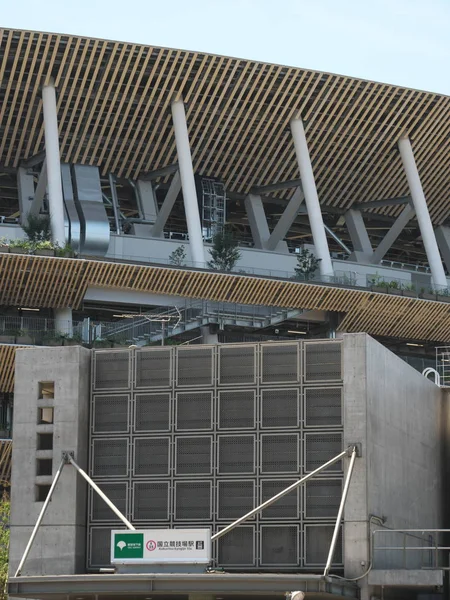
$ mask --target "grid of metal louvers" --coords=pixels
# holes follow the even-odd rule
[[[341,345],[339,341],[299,342],[247,344],[98,351],[93,353],[90,447],[90,475],[138,528],[153,528],[209,526],[214,533],[341,451],[342,447],[342,388]],[[342,489],[342,464],[337,464],[219,540],[214,546],[214,557],[217,565],[227,569],[246,570],[315,570],[325,563]],[[88,568],[109,565],[109,531],[120,524],[111,511],[90,492],[89,505]],[[335,567],[342,565],[342,546],[340,542],[335,557]]]

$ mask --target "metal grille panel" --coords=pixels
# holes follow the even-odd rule
[[[255,490],[255,481],[241,481],[218,481],[218,488],[217,510],[219,519],[236,519],[253,509],[256,505]]]
[[[305,382],[338,381],[342,379],[341,354],[341,343],[337,342],[304,342],[305,358]]]
[[[111,527],[93,527],[90,531],[90,563],[92,567],[105,567],[110,565],[111,530],[118,525]]]
[[[261,472],[266,473],[298,472],[299,468],[298,453],[298,434],[285,434],[273,435],[265,434],[261,436]]]
[[[172,349],[148,349],[136,351],[135,370],[135,379],[137,388],[147,388],[170,387],[172,380],[171,374],[172,368]]]
[[[92,458],[92,472],[95,477],[109,477],[126,476],[128,472],[128,439],[98,439],[93,441]]]
[[[165,437],[157,438],[136,438],[134,445],[134,474],[138,476],[143,475],[167,475],[169,472],[169,438]]]
[[[299,492],[297,488],[291,492],[278,500],[268,508],[262,511],[261,516],[262,519],[292,519],[297,520],[299,516],[299,502],[298,504]],[[263,480],[260,482],[261,496],[261,502],[264,502],[288,487],[296,481],[295,479],[287,480],[283,479],[281,480]]]
[[[234,384],[251,384],[255,383],[256,377],[256,346],[239,345],[239,346],[226,345],[219,347],[219,382],[221,385]]]
[[[242,567],[247,566],[253,566],[255,562],[254,528],[249,526],[238,527],[219,539],[218,544],[218,562],[219,566],[238,566]]]
[[[212,441],[211,437],[204,436],[202,437],[178,437],[176,440],[176,475],[197,474],[210,474],[212,470]]]
[[[129,404],[130,400],[128,395],[120,395],[114,396],[110,395],[108,396],[94,396],[93,401],[93,415],[92,424],[94,433],[116,433],[120,432],[125,433],[129,430]]]
[[[299,563],[298,552],[298,529],[297,525],[273,526],[262,525],[261,528],[261,563],[264,565],[295,566]]]
[[[155,431],[166,431],[170,430],[170,411],[171,397],[170,393],[161,393],[154,394],[135,394],[135,413],[134,428],[136,432]]]
[[[230,390],[219,392],[219,429],[252,429],[255,427],[256,409],[256,394],[254,390]]]
[[[305,565],[310,566],[321,566],[326,563],[334,528],[334,525],[305,525]],[[333,565],[342,565],[342,529],[337,542],[333,561]]]
[[[177,386],[211,386],[213,381],[213,347],[208,347],[188,348],[177,348]]]
[[[127,482],[107,483],[99,482],[99,487],[123,514],[126,514],[127,510]],[[119,521],[119,519],[98,494],[92,490],[90,490],[91,495],[92,521]]]
[[[98,390],[115,389],[128,389],[130,386],[130,351],[96,351],[94,354],[94,370],[95,376],[94,385],[94,389]]]
[[[177,481],[175,484],[175,518],[182,520],[210,520],[211,516],[212,508],[211,504],[212,500],[212,481]]]
[[[210,430],[212,427],[212,393],[208,391],[204,392],[197,392],[182,392],[176,394],[176,424],[177,430]]]
[[[342,388],[338,387],[330,388],[304,388],[305,400],[305,425],[317,427],[339,426],[342,422]]]
[[[136,482],[134,486],[133,520],[169,520],[169,482],[159,481],[153,481],[151,482]]]
[[[230,474],[253,473],[255,470],[255,437],[252,435],[242,436],[220,436],[218,442],[218,472],[222,474]]]
[[[96,389],[98,375],[93,357],[90,441],[90,474],[118,505],[129,520],[141,528],[171,528],[209,526],[215,532],[340,452],[342,445],[342,381],[324,379],[302,382],[302,369],[306,364],[304,348],[316,342],[236,344],[227,346],[160,347],[122,351],[128,362],[127,372],[134,375],[113,384],[130,386]],[[340,462],[301,488],[282,498],[213,545],[215,564],[228,570],[295,571],[323,568],[341,492],[343,474]],[[118,521],[106,505],[88,493],[89,534],[88,539],[88,567],[95,568],[109,564],[109,529],[118,527]],[[339,346],[339,341],[326,340],[318,343],[332,349]],[[106,369],[116,369],[114,361],[105,361]],[[106,373],[103,377],[110,386],[113,379]],[[115,351],[99,353],[117,356]],[[329,366],[325,366],[325,377],[329,376]]]
[[[282,389],[264,389],[261,391],[262,403],[262,426],[266,428],[297,427],[299,422],[299,394],[298,389]]]
[[[342,483],[340,479],[318,479],[307,481],[305,485],[305,518],[336,518],[338,512],[342,491]]]
[[[299,369],[300,365],[299,356],[299,343],[294,344],[286,343],[284,344],[265,344],[261,346],[262,359],[261,380],[264,383],[286,383],[299,381]]]
[[[333,433],[313,434],[307,433],[305,436],[305,470],[308,472],[315,470],[323,464],[331,459],[342,451],[342,435]],[[342,462],[340,461],[327,468],[324,472],[335,471],[340,471],[342,468]]]

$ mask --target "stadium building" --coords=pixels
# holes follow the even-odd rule
[[[446,96],[314,71],[200,53],[64,35],[4,29],[0,34],[0,279],[0,413],[5,439],[13,438],[10,596],[29,598],[84,600],[122,596],[135,598],[262,595],[275,598],[296,590],[319,597],[409,597],[442,593],[448,557],[446,539],[446,390],[420,375],[425,367],[438,367],[441,385],[448,381],[450,233],[449,222],[450,99]],[[69,462],[74,459],[136,528],[170,529],[208,527],[214,536],[212,570],[207,573],[112,571],[109,554],[110,531],[122,525],[70,463],[65,466],[26,562],[17,568],[62,459]],[[218,534],[232,521],[342,453],[338,460],[302,486],[223,536]],[[238,245],[238,261],[225,267],[213,259],[214,239],[227,225]],[[48,216],[52,243],[30,244],[30,231],[39,216]],[[2,480],[7,480],[11,442],[3,441]]]

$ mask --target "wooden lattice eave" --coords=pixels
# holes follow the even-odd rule
[[[57,85],[61,155],[63,161],[97,165],[105,172],[130,177],[177,162],[170,112],[171,99],[182,96],[187,104],[187,117],[195,171],[221,178],[232,192],[246,193],[254,186],[297,178],[298,172],[289,126],[289,120],[300,114],[303,118],[320,199],[324,205],[346,208],[355,203],[406,195],[408,190],[397,149],[397,141],[404,134],[410,135],[433,222],[441,223],[449,216],[450,160],[450,97],[442,95],[315,71],[201,53],[59,34],[3,29],[0,33],[0,165],[16,168],[21,161],[42,151],[44,145],[41,86],[52,77]],[[398,205],[378,209],[382,213],[395,215],[402,209]],[[279,192],[280,197],[288,197],[291,191]]]

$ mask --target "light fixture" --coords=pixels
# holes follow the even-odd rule
[[[29,311],[38,312],[41,310],[38,308],[29,308],[23,307],[25,308],[20,308],[20,310],[25,311]]]
[[[424,346],[423,344],[413,343],[406,343],[407,346],[419,347],[423,347]]]
[[[307,331],[292,330],[288,330],[287,333],[297,334],[302,335],[306,335],[307,333]]]

